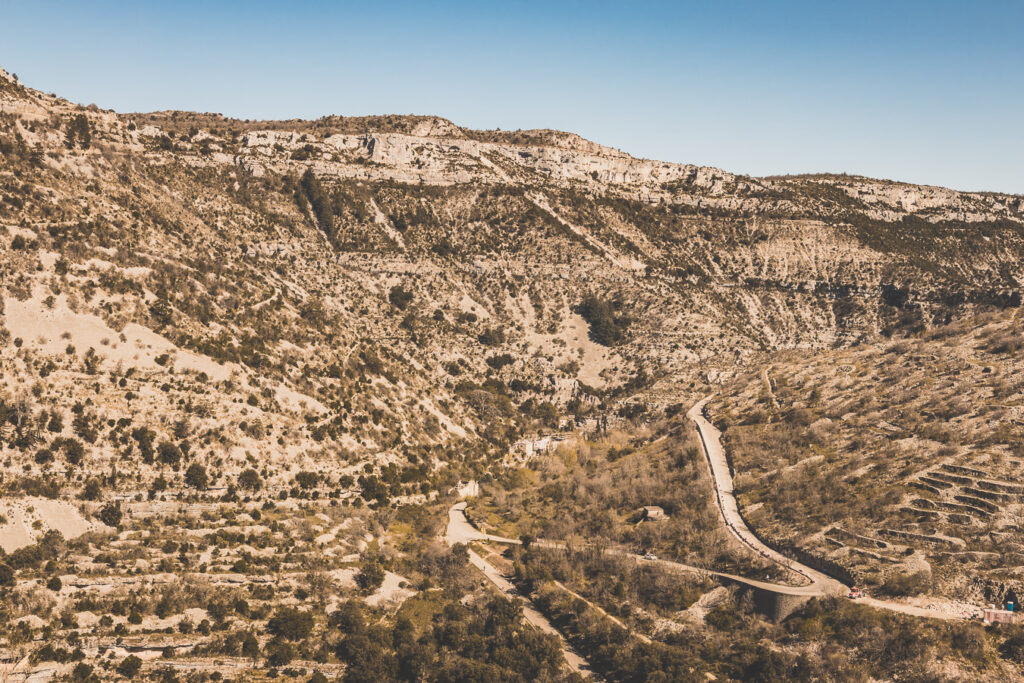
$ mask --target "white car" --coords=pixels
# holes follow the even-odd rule
[[[644,559],[650,561],[654,561],[658,559],[656,555],[652,553],[647,553],[643,555]]]

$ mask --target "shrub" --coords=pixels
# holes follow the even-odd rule
[[[1015,626],[1010,629],[1007,637],[1000,647],[999,651],[1001,656],[1018,664],[1024,664],[1024,629],[1019,626]]]
[[[295,655],[295,649],[290,643],[275,641],[268,644],[266,649],[267,653],[267,665],[271,667],[278,667],[285,666],[292,661]]]
[[[192,463],[185,472],[185,483],[195,489],[205,489],[208,484],[208,475],[205,467],[198,463]]]
[[[177,466],[180,462],[182,458],[182,454],[180,448],[176,445],[170,442],[164,441],[158,447],[157,452],[160,462],[173,466]]]
[[[132,436],[137,443],[144,462],[150,464],[153,460],[155,453],[153,444],[157,434],[152,430],[146,427],[140,427],[132,430]]]
[[[84,683],[95,680],[99,680],[93,675],[93,667],[83,662],[79,662],[72,671],[69,678],[77,683]]]
[[[486,359],[487,364],[492,368],[496,370],[500,370],[504,367],[513,363],[514,359],[512,355],[507,353],[491,356]]]
[[[242,655],[251,659],[256,659],[259,655],[260,650],[257,638],[252,633],[247,633],[242,640],[241,649]]]
[[[359,573],[354,577],[357,585],[365,594],[373,593],[381,586],[385,577],[385,570],[377,562],[369,562],[363,566]]]
[[[280,609],[267,621],[267,631],[275,636],[294,641],[305,639],[311,632],[314,624],[312,614],[293,608],[285,607]]]
[[[64,452],[65,458],[70,465],[79,465],[83,461],[85,452],[83,444],[76,439],[72,438],[62,440],[61,444]]]
[[[101,486],[98,480],[94,479],[89,479],[86,483],[81,492],[80,497],[82,500],[93,501],[99,500],[101,493]]]
[[[91,143],[91,130],[89,122],[87,118],[84,114],[78,114],[69,121],[65,134],[65,144],[70,149],[77,145],[87,149]]]
[[[614,346],[624,341],[626,329],[630,323],[628,318],[617,315],[613,305],[595,296],[588,296],[574,309],[590,326],[589,335],[594,342],[607,346]]]
[[[242,472],[238,478],[238,486],[243,489],[251,491],[255,491],[262,487],[262,481],[260,476],[254,469],[250,468]]]
[[[130,655],[119,663],[116,669],[118,673],[126,678],[133,679],[139,672],[142,665],[142,660],[134,655]]]
[[[906,596],[918,595],[927,590],[930,584],[931,577],[929,572],[924,571],[913,573],[899,573],[887,577],[881,587],[884,592],[891,595],[908,595]]]
[[[98,515],[99,519],[106,525],[111,527],[115,527],[119,525],[122,519],[123,514],[118,504],[112,502],[104,506],[100,511]]]
[[[305,471],[301,471],[296,474],[295,478],[296,482],[302,489],[307,490],[312,489],[317,487],[321,479],[320,475],[313,472]]]
[[[979,624],[956,624],[951,635],[951,647],[960,653],[964,658],[977,663],[983,663],[988,651],[988,645],[984,629]]]
[[[499,346],[505,342],[505,333],[499,328],[491,328],[486,330],[478,336],[478,341],[485,346]]]
[[[390,303],[400,310],[405,310],[412,301],[414,297],[413,293],[407,290],[400,285],[395,285],[390,290],[388,297]]]

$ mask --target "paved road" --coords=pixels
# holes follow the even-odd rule
[[[818,571],[797,562],[775,551],[760,541],[750,530],[741,516],[733,491],[733,483],[727,459],[721,443],[721,433],[703,416],[703,409],[710,398],[706,398],[692,407],[687,416],[693,420],[698,430],[715,489],[717,503],[727,527],[735,537],[757,554],[800,575],[807,582],[804,586],[792,587],[766,583],[760,587],[786,594],[818,596],[827,595],[841,595],[848,592],[848,588],[838,581]]]
[[[702,414],[710,396],[696,404],[688,413],[698,429],[715,488],[719,508],[729,529],[742,542],[756,552],[797,572],[809,580],[809,584],[794,590],[790,587],[758,582],[743,581],[749,585],[757,585],[773,592],[795,595],[843,595],[848,593],[849,587],[824,574],[781,555],[765,545],[750,531],[740,513],[733,493],[732,478],[720,438],[721,434]],[[974,617],[971,613],[960,608],[950,609],[917,606],[895,601],[863,597],[856,600],[870,606],[913,616],[946,620],[967,620]]]
[[[486,534],[480,531],[469,522],[465,514],[466,502],[458,502],[449,509],[449,522],[446,532],[446,539],[449,545],[460,543],[467,544],[473,541],[493,542],[507,544],[521,544],[521,540]]]
[[[669,560],[648,560],[642,556],[619,550],[605,550],[610,553],[628,556],[639,562],[651,562],[680,571],[695,572],[718,577],[779,594],[810,597],[848,594],[849,587],[821,572],[795,561],[768,547],[753,534],[742,518],[733,491],[733,483],[724,449],[721,443],[721,434],[703,415],[704,407],[711,397],[707,397],[692,407],[688,414],[698,430],[715,489],[717,504],[727,527],[734,536],[754,552],[769,560],[789,569],[803,578],[805,584],[797,586],[762,581],[728,573],[713,571]],[[465,515],[466,504],[462,501],[449,510],[448,543],[480,541],[520,545],[520,540],[482,533],[471,525]],[[914,606],[899,602],[870,598],[861,598],[856,601],[878,608],[915,616],[948,620],[970,619],[971,615],[958,611]],[[542,547],[565,548],[565,543],[548,540],[538,540],[534,543]]]
[[[763,581],[729,573],[709,570],[704,568],[664,559],[648,559],[644,556],[618,549],[605,549],[610,554],[628,557],[640,563],[655,564],[679,571],[696,573],[723,578],[757,588],[790,595],[820,595],[819,589],[812,586],[791,586]],[[449,510],[449,523],[446,537],[450,545],[456,543],[469,543],[475,541],[509,544],[521,544],[520,540],[483,533],[474,527],[468,520],[465,514],[466,502],[459,502]],[[566,545],[562,542],[539,539],[533,542],[538,546],[565,550]]]

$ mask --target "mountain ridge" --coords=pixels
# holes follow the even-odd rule
[[[1019,306],[1024,246],[1024,200],[1009,195],[968,193],[847,176],[808,176],[756,179],[707,167],[643,160],[560,131],[468,131],[438,117],[328,117],[314,121],[248,122],[189,112],[123,114],[81,107],[3,79],[1,147],[14,172],[3,179],[2,220],[15,225],[45,253],[80,252],[83,263],[108,262],[107,272],[144,273],[125,287],[122,313],[94,309],[114,327],[129,322],[159,331],[181,349],[239,363],[251,372],[290,356],[281,349],[295,342],[329,369],[352,356],[361,339],[388,340],[399,374],[422,388],[439,381],[454,397],[462,381],[493,382],[494,400],[536,405],[549,401],[581,421],[633,401],[664,407],[681,399],[660,388],[702,378],[709,364],[726,371],[740,359],[767,349],[845,346],[874,335],[936,324],[979,308]],[[511,438],[534,420],[506,410],[501,440]],[[41,283],[23,272],[8,291],[18,299]],[[226,302],[248,300],[267,319],[255,328],[244,307],[233,311]],[[306,372],[301,381],[319,402],[326,387]],[[58,277],[52,256],[41,271]],[[461,424],[458,432],[475,434],[479,425]],[[404,409],[392,407],[394,419],[404,420]]]
[[[519,604],[487,593],[469,562],[515,578],[515,591],[608,679],[833,678],[1007,680],[1019,676],[1024,635],[962,621],[990,601],[1016,601],[1020,590],[1022,370],[1019,311],[1024,280],[1024,198],[833,175],[754,178],[707,167],[643,160],[560,131],[467,131],[437,117],[365,117],[267,123],[182,112],[123,114],[75,105],[0,77],[0,617],[13,667],[43,665],[79,680],[146,675],[202,681],[231,676],[271,676],[395,680],[454,680],[468,670],[485,679],[564,680],[565,642],[522,629]],[[841,597],[770,610],[778,625],[757,618],[758,596],[673,567],[713,568],[765,588],[788,573],[765,547],[893,598],[886,613]],[[442,546],[443,524],[465,494],[474,497],[464,514],[482,530],[519,541],[507,553]],[[719,431],[733,482],[719,483],[686,414],[696,404]],[[730,532],[712,493],[727,485],[754,543]],[[462,637],[498,625],[487,641]],[[907,615],[940,614],[942,623]]]

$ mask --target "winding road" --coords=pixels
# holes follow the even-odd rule
[[[850,589],[840,581],[777,552],[758,539],[749,528],[741,515],[733,490],[733,482],[727,458],[721,442],[721,434],[704,415],[705,406],[711,397],[707,397],[693,406],[687,414],[697,428],[715,491],[717,505],[727,528],[738,540],[752,551],[802,577],[803,585],[788,585],[759,580],[728,573],[713,571],[669,560],[651,559],[621,550],[605,550],[610,553],[629,556],[639,562],[650,562],[680,571],[693,572],[725,579],[759,589],[782,595],[810,597],[839,596],[846,595]],[[466,502],[460,502],[450,509],[446,537],[450,545],[477,541],[505,544],[521,544],[520,540],[483,533],[471,524],[465,514]],[[893,601],[862,597],[856,601],[878,608],[918,617],[952,620],[971,619],[971,615],[960,610],[914,605]],[[534,543],[542,547],[565,548],[563,542],[537,539]]]
[[[768,582],[728,573],[711,570],[666,559],[648,559],[642,555],[618,549],[606,549],[605,553],[628,557],[642,563],[656,564],[679,571],[697,573],[721,578],[753,587],[786,595],[805,596],[813,596],[824,595],[819,585],[793,586]],[[471,524],[465,514],[466,502],[460,502],[450,508],[446,539],[449,544],[478,542],[521,545],[521,540],[483,533]],[[533,544],[541,547],[565,549],[566,545],[561,542],[542,539],[536,539]],[[787,558],[787,566],[793,565]]]
[[[803,577],[807,584],[797,587],[758,582],[760,588],[788,595],[822,596],[847,594],[849,588],[823,573],[786,557],[763,543],[750,530],[743,519],[733,492],[733,482],[725,452],[721,444],[721,434],[703,415],[704,408],[710,397],[695,404],[687,414],[696,425],[710,471],[718,506],[727,527],[738,540],[757,554]]]
[[[847,594],[850,588],[823,573],[793,560],[772,549],[759,540],[750,530],[743,519],[734,495],[732,478],[727,458],[721,443],[721,434],[704,415],[704,409],[711,396],[699,402],[688,412],[688,416],[696,425],[714,484],[718,506],[725,522],[731,533],[755,552],[803,576],[809,583],[799,588],[742,579],[741,582],[781,594],[792,595],[822,596]],[[877,608],[918,617],[948,620],[967,620],[973,618],[972,614],[963,610],[913,605],[905,603],[866,597],[861,597],[855,601]]]

